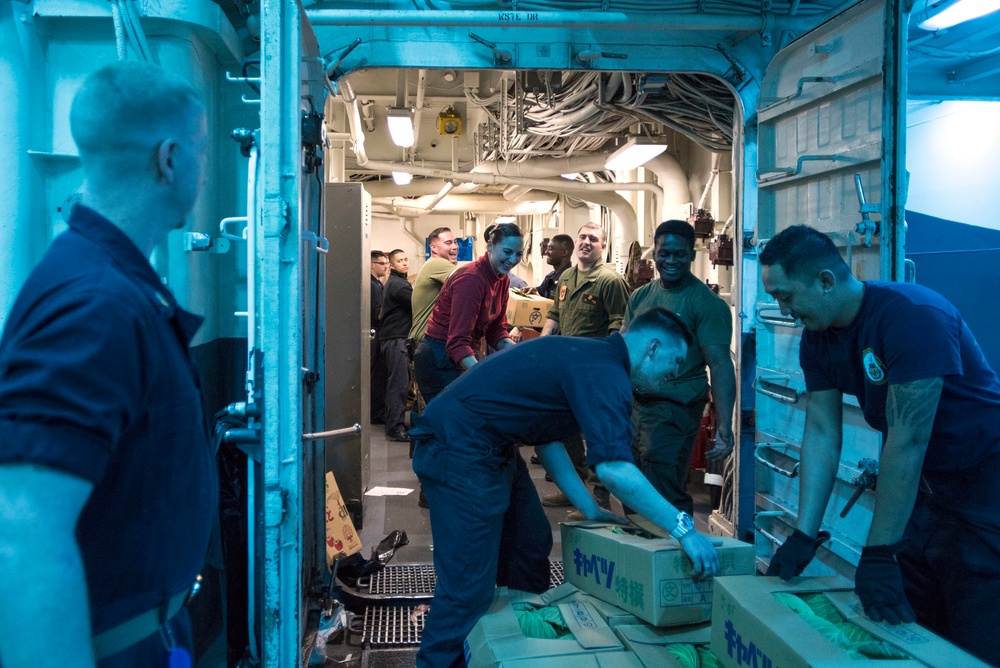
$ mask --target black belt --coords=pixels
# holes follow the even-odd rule
[[[667,403],[683,407],[688,405],[672,399],[654,395],[645,395],[633,392],[633,398],[636,403],[643,406]]]
[[[93,649],[97,662],[114,655],[129,648],[157,632],[161,626],[174,617],[182,609],[189,599],[191,591],[185,591],[175,595],[162,605],[148,610],[124,622],[93,637],[92,642]]]

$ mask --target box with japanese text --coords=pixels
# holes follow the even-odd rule
[[[333,562],[339,558],[349,556],[361,551],[362,545],[341,495],[339,488],[332,473],[328,471],[325,476],[326,507],[326,551],[328,566],[332,566]]]
[[[585,656],[609,653],[624,653],[624,648],[612,630],[587,602],[572,599],[550,605],[541,600],[538,595],[502,588],[497,589],[491,607],[476,624],[465,640],[465,657],[468,668],[496,668],[519,665],[514,661],[523,660],[543,661],[546,666],[560,657],[572,657],[579,662],[573,665],[613,665],[593,662]],[[518,617],[538,613],[538,618],[553,622],[545,637],[528,637]]]
[[[893,668],[913,668],[925,666],[959,666],[969,668],[987,665],[914,623],[893,626],[885,622],[876,623],[867,618],[850,582],[838,577],[798,577],[786,582],[776,577],[742,576],[718,578],[716,582],[711,648],[720,663],[727,668],[830,668],[848,665],[860,668],[886,666],[889,658]]]
[[[528,295],[513,291],[509,291],[509,295],[507,307],[507,324],[513,326],[542,328],[545,324],[547,312],[553,301],[537,295]]]
[[[675,539],[654,535],[648,532],[583,522],[562,524],[561,529],[565,579],[585,592],[630,612],[646,622],[657,626],[692,624],[711,620],[713,581],[695,582],[692,578],[692,564]],[[712,538],[719,552],[724,576],[747,574],[754,572],[754,546],[730,538]]]

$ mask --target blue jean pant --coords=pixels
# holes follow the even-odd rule
[[[551,529],[524,461],[513,446],[501,449],[470,442],[444,444],[432,438],[417,442],[412,465],[421,482],[429,504],[437,581],[433,600],[426,621],[416,665],[422,668],[447,668],[464,666],[464,640],[474,625],[490,606],[496,585],[539,593],[548,589],[550,564],[548,558],[553,545]]]
[[[460,370],[447,354],[445,341],[424,336],[414,355],[414,374],[419,390],[423,397],[427,404],[461,374]]]

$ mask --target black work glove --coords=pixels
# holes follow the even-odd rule
[[[766,575],[771,576],[778,575],[782,579],[787,581],[796,576],[800,575],[805,568],[815,555],[817,548],[831,537],[827,531],[820,531],[815,539],[796,529],[790,537],[777,549],[770,562]]]
[[[895,556],[903,548],[903,542],[891,545],[870,546],[863,548],[855,577],[855,589],[867,616],[877,623],[884,620],[893,625],[915,621],[915,614],[904,593],[900,569]]]

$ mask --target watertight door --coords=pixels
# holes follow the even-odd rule
[[[776,233],[793,224],[808,224],[832,236],[856,276],[863,280],[897,280],[901,271],[901,212],[903,203],[899,175],[902,147],[898,134],[901,124],[904,64],[900,33],[906,18],[893,2],[868,1],[858,4],[811,31],[777,54],[765,73],[757,109],[759,152],[758,250]],[[762,567],[795,525],[798,507],[798,464],[807,397],[798,358],[801,325],[783,316],[759,284],[756,310],[758,371],[756,379],[755,516],[757,552]],[[824,518],[824,528],[834,536],[805,574],[843,574],[851,577],[869,528],[874,496],[865,490],[845,517],[841,517],[866,464],[877,464],[881,437],[867,426],[854,397],[845,397],[843,452],[834,493]]]

